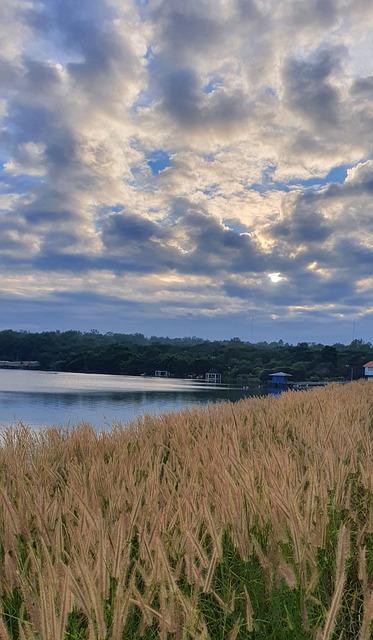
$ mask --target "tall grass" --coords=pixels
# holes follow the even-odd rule
[[[1,433],[0,463],[0,640],[131,640],[136,638],[170,640],[316,639],[366,640],[373,637],[371,626],[373,615],[373,385],[363,382],[302,392],[289,392],[278,398],[256,398],[142,419],[125,428],[118,424],[109,432],[98,433],[86,423],[75,429],[50,428],[36,433],[21,425]]]

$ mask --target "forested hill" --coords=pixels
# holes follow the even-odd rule
[[[350,379],[352,375],[355,380],[363,375],[362,365],[373,358],[373,345],[356,339],[349,345],[336,344],[326,345],[302,342],[295,346],[280,341],[268,343],[264,342],[254,344],[235,338],[225,341],[208,341],[194,337],[176,338],[146,337],[140,333],[130,334],[107,333],[103,335],[95,331],[84,333],[77,331],[32,333],[25,331],[2,330],[0,334],[0,360],[23,361],[39,361],[41,369],[61,371],[137,375],[144,374],[153,375],[156,369],[167,370],[175,377],[202,376],[213,367],[220,372],[225,382],[249,382],[253,377],[266,382],[269,373],[281,370],[291,374],[293,380]]]

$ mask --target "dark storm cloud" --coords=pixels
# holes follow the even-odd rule
[[[338,17],[338,3],[334,0],[309,0],[306,4],[300,3],[296,0],[292,2],[288,3],[285,10],[287,14],[287,18],[298,27],[312,27],[316,29],[319,27],[330,27]]]
[[[45,63],[25,57],[23,61],[24,79],[25,87],[35,94],[38,94],[42,92],[47,92],[56,88],[60,82],[60,77],[56,69]]]
[[[286,62],[283,69],[283,76],[285,96],[290,109],[293,109],[313,122],[323,126],[337,125],[340,96],[338,91],[330,81],[333,75],[339,68],[345,52],[343,48],[326,50],[321,48],[305,58],[298,58],[290,57]]]
[[[255,0],[237,0],[237,9],[240,21],[243,20],[252,24],[255,24],[256,27],[261,24],[265,16],[263,14]]]
[[[328,304],[345,305],[358,305],[362,298],[356,295],[354,283],[346,280],[346,273],[342,270],[331,271],[327,276],[319,272],[307,270],[298,270],[294,264],[286,278],[278,283],[271,282],[269,278],[264,281],[246,284],[242,282],[237,282],[230,278],[225,281],[223,286],[228,295],[250,301],[262,298],[263,304],[268,305],[274,310],[292,306],[296,307]]]
[[[24,103],[14,101],[12,104],[12,109],[5,123],[12,129],[14,137],[18,143],[33,141],[34,142],[44,142],[48,134],[56,125],[55,116],[51,110],[43,106],[31,106]]]
[[[0,86],[2,90],[2,97],[7,97],[16,109],[24,105],[28,107],[34,106],[39,103],[40,108],[57,92],[61,82],[61,78],[55,66],[48,62],[39,61],[25,54],[18,59],[10,61],[0,57]]]
[[[194,128],[206,127],[210,129],[236,126],[248,118],[253,109],[251,102],[242,87],[230,88],[229,83],[222,81],[210,91],[205,91],[205,87],[212,78],[203,76],[194,64],[195,55],[217,57],[224,57],[224,42],[231,37],[233,25],[223,20],[221,12],[209,11],[209,6],[198,2],[193,3],[177,2],[161,2],[151,16],[155,22],[160,46],[156,54],[152,55],[149,62],[151,88],[160,100],[160,105],[167,114],[183,127]],[[259,14],[255,9],[255,3],[251,3],[249,14],[258,18]],[[249,23],[248,16],[245,22]]]
[[[328,215],[329,207],[335,204],[339,204],[339,215],[337,219],[340,229],[349,217],[345,214],[353,207],[359,211],[359,221],[364,214],[364,208],[371,209],[370,196],[373,191],[373,161],[369,160],[358,164],[354,167],[347,170],[347,176],[343,182],[332,183],[319,186],[285,196],[283,219],[279,222],[272,225],[270,231],[275,237],[278,233],[283,236],[287,235],[301,239],[322,240],[337,230]]]
[[[48,39],[52,34],[59,45],[65,45],[76,51],[83,51],[93,45],[92,35],[98,32],[96,25],[110,24],[115,14],[104,0],[80,0],[79,4],[72,0],[42,0],[36,4],[32,5],[23,13],[25,22],[30,26],[39,37]],[[104,57],[105,52],[101,52]]]
[[[67,54],[75,56],[76,60],[71,60],[67,65],[67,69],[70,76],[86,94],[94,95],[99,105],[105,104],[107,108],[114,96],[116,101],[121,96],[115,95],[119,88],[116,84],[132,78],[140,63],[134,56],[125,39],[120,38],[114,26],[115,12],[104,0],[83,0],[78,3],[72,0],[49,0],[42,5],[42,9],[38,8],[34,24],[47,37],[54,32],[57,39]]]
[[[271,225],[269,233],[274,238],[284,240],[291,245],[296,246],[300,244],[304,244],[321,243],[328,239],[333,233],[333,228],[322,213],[300,206],[296,206],[289,215],[285,216],[280,222]]]
[[[165,228],[149,219],[134,214],[126,213],[118,213],[108,217],[103,223],[102,228],[102,237],[105,243],[113,248],[118,248],[123,247],[124,243],[137,242],[142,245],[148,241],[157,240],[167,240],[170,235]]]
[[[23,165],[25,158],[25,150],[22,144],[31,142],[42,145],[42,154],[40,158],[42,162],[43,171],[49,175],[51,179],[64,177],[61,173],[64,169],[75,169],[77,179],[81,165],[79,158],[79,149],[74,130],[66,126],[58,119],[55,110],[40,105],[32,106],[23,103],[15,102],[12,105],[12,110],[6,121],[10,134],[8,140],[13,159]],[[58,195],[60,203],[61,198],[67,198],[66,193],[60,192]],[[49,194],[53,194],[53,185],[47,190]],[[41,185],[41,190],[45,190],[45,185]],[[26,173],[30,167],[25,167]],[[70,182],[70,189],[74,186]]]
[[[167,49],[169,54],[173,54],[178,59],[187,52],[189,51],[192,43],[194,50],[202,51],[206,51],[215,43],[221,41],[222,32],[222,28],[217,19],[219,16],[206,15],[206,7],[201,3],[186,3],[179,0],[172,2],[165,0],[157,6],[152,15],[160,30],[160,39]]]
[[[202,90],[199,84],[197,76],[191,69],[184,69],[179,71],[174,72],[162,79],[161,86],[163,97],[163,103],[166,110],[179,121],[186,125],[194,122],[199,118]]]
[[[97,89],[94,83],[91,87],[91,83],[99,75],[101,83],[104,80],[105,86],[109,83],[114,70],[112,64],[121,62],[121,73],[132,75],[131,70],[131,57],[125,46],[125,43],[121,42],[114,32],[104,32],[96,24],[85,24],[73,25],[76,27],[68,34],[72,44],[79,43],[79,51],[84,57],[83,62],[71,62],[68,66],[68,70],[71,76],[78,82],[84,82],[86,91],[93,91]],[[74,36],[74,31],[77,32]]]
[[[373,94],[373,76],[367,76],[367,77],[356,79],[351,88],[351,94],[361,98],[361,97],[366,98],[372,98]]]
[[[339,268],[347,270],[350,275],[353,274],[354,280],[363,277],[371,277],[373,272],[373,249],[369,246],[365,245],[362,240],[355,238],[341,237],[336,240],[333,253],[329,262]]]
[[[30,239],[27,235],[27,223],[19,216],[14,216],[3,214],[0,217],[0,261],[2,257],[5,263],[10,259],[14,262],[23,262],[29,252],[30,246]]]
[[[180,124],[184,127],[204,127],[211,128],[235,125],[248,118],[253,107],[242,91],[227,92],[221,89],[216,90],[209,94],[204,93],[202,81],[196,73],[190,68],[179,69],[160,77],[159,85],[162,105],[166,112]]]
[[[98,258],[97,266],[103,265],[105,267],[109,266],[117,272],[129,271],[140,272],[156,272],[171,269],[177,266],[179,261],[178,251],[167,243],[172,237],[171,232],[165,227],[139,215],[128,213],[119,213],[109,216],[102,224],[101,237],[105,248],[109,253],[109,258]]]
[[[265,266],[265,259],[261,249],[251,237],[236,232],[226,227],[213,216],[209,215],[203,207],[197,208],[185,198],[179,198],[175,201],[170,219],[174,222],[176,230],[184,231],[188,238],[189,250],[182,256],[182,262],[186,270],[197,273],[212,273],[216,270],[220,271],[245,272],[252,270],[263,270]]]
[[[69,248],[74,242],[74,234],[70,237],[66,234],[58,234],[58,237],[51,236],[46,239],[41,252],[34,257],[30,262],[31,267],[42,272],[62,272],[66,274],[82,274],[87,272],[92,269],[97,269],[98,265],[90,257],[83,254],[72,253],[68,251],[63,251],[65,243]],[[53,246],[53,239],[55,239],[55,246]],[[103,264],[102,268],[106,268]]]
[[[4,125],[2,138],[4,145],[11,157],[24,168],[24,174],[34,170],[30,149],[25,148],[25,143],[35,143],[41,145],[39,152],[39,160],[47,173],[54,165],[60,170],[62,158],[65,157],[65,163],[69,163],[67,156],[77,155],[72,151],[75,144],[75,134],[71,128],[65,125],[61,116],[62,107],[59,97],[60,77],[55,67],[23,56],[18,66],[14,66],[13,86],[9,84],[9,89],[14,89],[9,94],[8,109],[3,121]],[[42,168],[38,167],[38,171],[43,173]]]
[[[74,255],[69,250],[80,237],[68,231],[68,222],[74,218],[74,211],[67,209],[49,210],[35,206],[27,211],[27,220],[45,227],[44,240],[34,261],[36,268],[44,270],[63,270],[80,272],[92,269],[101,270],[111,270],[117,273],[133,272],[156,273],[175,271],[181,274],[214,275],[254,273],[259,274],[279,272],[289,279],[266,289],[263,296],[277,304],[296,304],[302,301],[320,301],[337,297],[339,288],[346,279],[345,268],[353,268],[355,275],[368,273],[372,263],[372,252],[362,245],[339,241],[333,236],[333,226],[322,214],[305,206],[301,199],[282,221],[272,225],[269,232],[277,243],[271,253],[264,252],[253,237],[239,233],[225,226],[202,207],[197,207],[184,198],[177,198],[166,222],[157,222],[138,214],[123,212],[109,215],[100,225],[100,236],[104,246],[103,254]],[[335,269],[337,275],[325,277],[307,270],[307,265],[315,261],[324,269]],[[228,282],[226,290],[230,295],[247,296],[249,292],[239,284]],[[343,296],[354,285],[351,277],[343,286]],[[251,290],[251,295],[260,296],[260,288]],[[55,231],[55,224],[63,225],[59,233]],[[298,248],[302,249],[294,258],[290,255]],[[50,194],[52,203],[57,199],[57,194]],[[45,203],[49,197],[44,193]]]
[[[53,225],[57,222],[64,222],[72,224],[76,219],[79,212],[76,208],[77,204],[74,199],[73,194],[66,194],[58,189],[53,187],[53,185],[46,184],[44,185],[36,185],[33,190],[35,196],[32,203],[25,202],[17,207],[17,213],[23,216],[26,221],[32,225],[43,226]]]
[[[0,87],[2,91],[3,95],[6,90],[11,88],[10,87],[14,82],[16,78],[16,73],[15,65],[9,61],[0,57]]]
[[[201,207],[197,208],[186,199],[178,198],[175,203],[166,224],[155,222],[136,214],[120,213],[109,216],[102,224],[101,235],[104,245],[112,257],[112,268],[142,271],[161,272],[165,270],[175,270],[184,274],[209,274],[229,272],[246,272],[252,270],[263,270],[265,266],[265,258],[259,246],[249,237],[226,228],[214,217],[209,214]]]

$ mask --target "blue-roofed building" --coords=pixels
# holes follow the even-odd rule
[[[275,387],[278,386],[285,387],[283,386],[288,386],[290,381],[287,379],[292,375],[281,371],[275,373],[269,374],[270,378],[270,385]]]

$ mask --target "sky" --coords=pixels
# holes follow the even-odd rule
[[[373,342],[373,3],[369,0],[3,0],[0,11],[0,327],[33,331],[77,329],[176,337],[197,336],[213,340],[238,338],[249,341],[349,343],[354,337]]]

